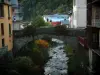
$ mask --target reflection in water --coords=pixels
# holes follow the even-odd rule
[[[67,63],[68,57],[66,57],[66,53],[64,53],[64,48],[63,50],[64,45],[62,41],[56,39],[52,39],[52,40],[57,42],[58,44],[59,42],[58,46],[51,48],[50,52],[49,50],[49,55],[51,58],[46,64],[44,69],[45,71],[45,73],[43,74],[48,75],[66,75],[67,73]]]

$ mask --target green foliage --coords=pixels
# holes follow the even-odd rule
[[[46,21],[46,25],[49,27],[52,27],[51,23],[47,22]]]
[[[61,13],[68,14],[72,9],[73,0],[51,0],[53,1],[49,0],[23,0],[21,1],[23,8],[24,16],[24,20],[32,20],[32,18],[34,18],[38,15],[48,14]]]
[[[36,27],[39,27],[46,26],[46,24],[42,17],[41,16],[37,16],[35,19],[34,21],[33,19],[32,25]]]
[[[31,18],[33,17],[33,13],[32,15],[33,12],[35,17],[35,11],[32,9],[34,9],[36,5],[34,4],[36,4],[36,0],[21,0],[21,3],[23,7],[23,13],[24,11],[23,19],[26,20],[31,20]]]
[[[33,42],[31,42],[26,45],[25,44],[25,48],[24,46],[19,52],[18,50],[17,56],[27,56],[31,58],[32,60],[36,65],[43,66],[47,60],[49,55],[48,54],[48,49],[40,48],[32,41]]]
[[[70,57],[69,55],[68,65],[67,63],[68,67],[68,74],[71,75],[88,75],[87,68],[88,59],[87,54],[85,54],[86,51],[82,48],[84,47],[80,48],[78,49],[80,50],[75,50],[75,54],[74,52]],[[70,49],[71,50],[66,50],[71,53],[72,52],[70,46],[66,49]]]
[[[44,63],[44,57],[42,51],[41,49],[41,51],[37,48],[33,48],[33,50],[30,57],[31,57],[35,64],[36,63],[38,65],[42,66]]]
[[[76,73],[78,73],[80,75],[80,72],[81,74],[83,70],[80,65],[81,65],[80,62],[76,57],[77,56],[71,56],[70,58],[69,56],[68,67],[68,72],[69,74],[72,73],[72,75]]]
[[[35,27],[31,25],[32,26],[27,26],[23,31],[23,36],[33,36],[34,38],[35,31]]]
[[[67,55],[72,55],[73,54],[73,50],[71,46],[67,44],[65,47],[65,52],[66,50]]]
[[[65,8],[64,5],[62,5],[60,6],[53,11],[55,13],[64,13],[65,12]]]
[[[2,55],[4,56],[0,56],[0,75],[6,75],[11,69],[12,68],[10,64],[11,63],[13,59],[12,52],[8,51],[6,52],[4,52],[6,53]]]
[[[35,65],[32,60],[28,57],[17,57],[13,62],[13,64],[16,70],[20,73],[22,74],[20,75],[25,75],[29,74],[30,75],[31,72],[32,74],[32,71],[35,66]]]

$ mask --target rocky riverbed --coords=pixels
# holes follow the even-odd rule
[[[44,71],[44,75],[67,75],[67,66],[68,68],[67,63],[68,57],[67,57],[65,52],[64,51],[64,45],[63,41],[58,40],[56,39],[52,39],[52,41],[54,41],[58,43],[58,45],[52,48],[51,47],[49,53],[49,57],[51,57],[51,58],[46,64],[44,68],[45,72]]]

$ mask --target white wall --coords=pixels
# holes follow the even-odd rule
[[[86,7],[87,1],[88,0],[76,0],[76,7]]]
[[[21,27],[22,23],[20,22],[14,22],[13,25],[13,30],[21,30]]]
[[[85,28],[87,23],[87,16],[86,18],[87,14],[87,9],[86,11],[87,7],[87,3],[85,2],[88,0],[75,0],[72,2],[76,2],[74,3],[73,4],[73,24],[74,28]]]

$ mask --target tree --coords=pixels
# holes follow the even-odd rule
[[[46,24],[42,17],[41,16],[37,16],[35,19],[34,21],[33,19],[32,25],[36,27],[39,27],[46,26]]]
[[[14,63],[12,63],[16,70],[22,75],[31,75],[29,74],[33,75],[31,74],[33,71],[33,67],[34,69],[35,65],[31,59],[32,58],[27,57],[23,56],[25,57],[18,57],[12,62]]]
[[[53,14],[53,11],[58,10],[59,10],[59,11],[55,13],[59,13],[60,10],[61,13],[68,14],[68,11],[69,13],[72,9],[73,0],[51,0],[53,1],[49,0],[22,0],[21,2],[23,7],[24,19],[25,20],[32,20],[32,18],[34,18],[38,15],[49,14]],[[63,4],[64,7],[62,7]],[[62,8],[64,9],[61,9]]]
[[[32,9],[35,9],[36,4],[35,6],[36,2],[36,0],[22,0],[21,3],[21,4],[23,8],[24,9],[22,9],[24,14],[23,15],[23,20],[31,20],[32,17],[35,16],[35,10]],[[34,14],[33,15],[33,13],[34,13]]]

